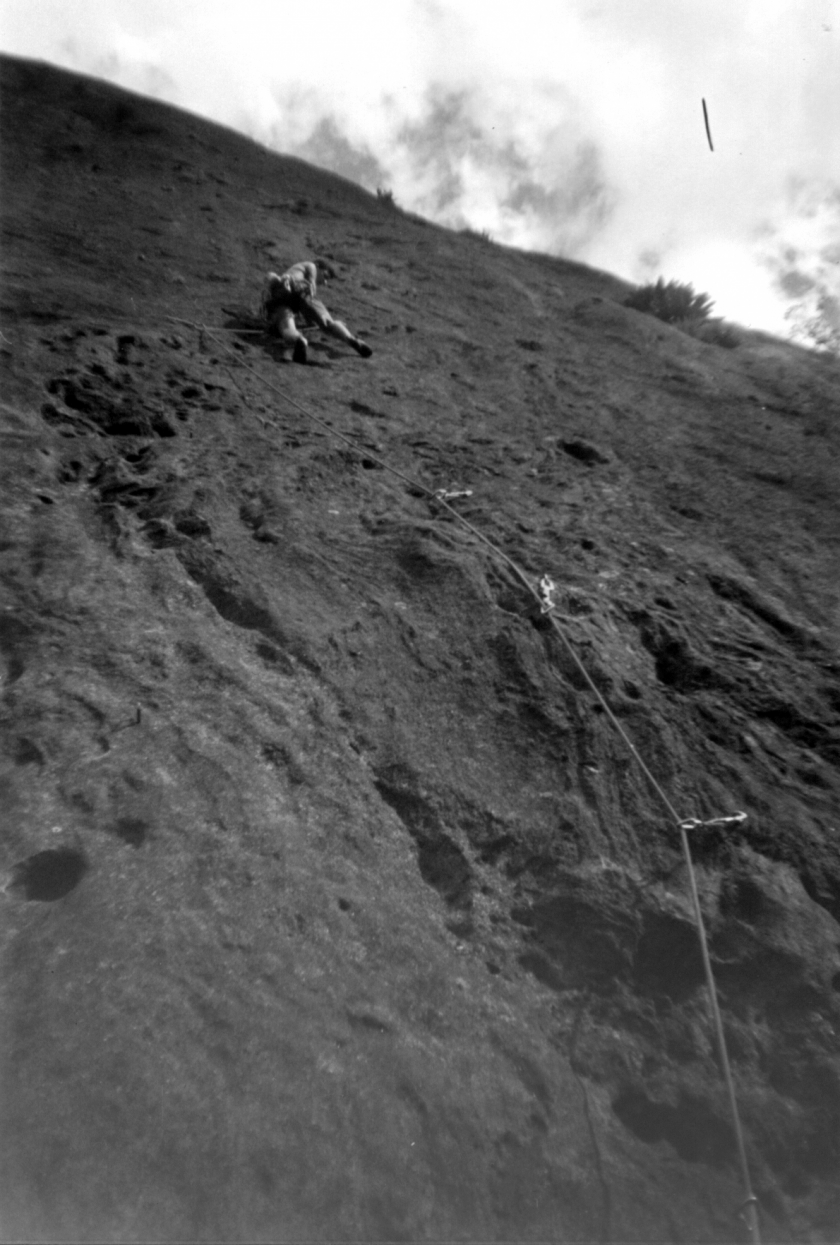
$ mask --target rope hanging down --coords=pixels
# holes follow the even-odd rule
[[[688,835],[688,831],[707,826],[722,826],[742,823],[747,817],[743,812],[709,821],[681,817],[645,762],[578,655],[556,618],[555,583],[545,574],[536,586],[515,561],[449,504],[445,490],[433,490],[394,467],[366,448],[364,455],[447,511],[510,568],[539,606],[541,614],[547,617],[567,652],[677,828],[685,861],[720,1062],[725,1082],[745,1193],[741,1211],[753,1245],[761,1245],[756,1196],[753,1191],[742,1126],[739,1113],[702,910]],[[360,448],[352,439],[337,431],[244,361],[214,330],[203,324],[166,317],[207,335],[264,385],[314,423],[358,453]]]

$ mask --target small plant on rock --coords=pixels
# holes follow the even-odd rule
[[[392,189],[378,187],[376,191],[377,200],[386,207],[395,208],[397,206]]]
[[[473,237],[485,242],[493,242],[493,235],[486,229],[477,229],[467,226],[461,230],[463,235]]]
[[[707,320],[714,302],[708,294],[696,293],[691,284],[678,282],[673,280],[665,283],[661,276],[655,284],[649,284],[638,288],[625,301],[625,306],[653,315],[667,323],[681,326],[685,322],[696,322]]]

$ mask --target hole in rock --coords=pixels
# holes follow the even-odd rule
[[[486,864],[495,865],[503,853],[515,846],[515,839],[510,834],[503,834],[490,840],[482,845],[479,855],[482,862]]]
[[[71,460],[62,467],[58,474],[58,481],[61,483],[69,483],[77,481],[83,473],[84,469],[83,463],[77,460]]]
[[[133,817],[122,817],[114,824],[114,833],[126,844],[136,849],[140,847],[145,841],[150,828],[148,823],[141,818]]]
[[[357,400],[351,400],[348,404],[350,408],[353,412],[364,414],[372,416],[378,415],[381,413],[376,411],[365,403]]]
[[[410,791],[397,787],[386,781],[377,781],[376,787],[382,797],[394,810],[404,823],[414,838],[425,831],[433,830],[434,825],[434,817],[431,810],[422,797]]]
[[[655,669],[659,681],[679,691],[686,691],[713,685],[714,679],[712,671],[695,658],[684,641],[680,639],[671,639],[664,643],[656,655]]]
[[[21,737],[16,740],[14,753],[13,755],[15,763],[22,766],[28,764],[36,764],[41,768],[45,763],[45,758],[39,747],[26,737]]]
[[[380,781],[375,784],[380,794],[398,815],[418,845],[418,864],[423,880],[435,888],[450,907],[467,908],[471,905],[471,870],[468,860],[459,846],[438,828],[436,814],[422,797],[411,791],[396,787],[386,781]]]
[[[69,894],[79,883],[89,867],[83,855],[77,848],[59,848],[40,851],[13,866],[10,890],[21,892],[26,901],[54,902]]]
[[[633,966],[636,986],[644,994],[650,996],[664,996],[676,1002],[683,1001],[704,983],[704,972],[696,929],[686,921],[678,920],[666,913],[650,913],[645,916],[640,937],[635,950]]]
[[[209,578],[199,579],[208,599],[223,619],[244,629],[270,632],[273,628],[273,620],[269,610],[249,599],[246,595],[230,589]]]
[[[588,465],[592,465],[598,463],[603,464],[609,462],[609,457],[595,445],[582,438],[574,438],[567,440],[560,440],[560,446],[568,455]]]
[[[354,1011],[347,1009],[346,1014],[349,1024],[354,1028],[385,1034],[393,1032],[393,1028],[389,1023],[372,1013],[360,1011]]]
[[[522,968],[529,972],[542,984],[557,991],[565,990],[567,984],[560,973],[548,958],[539,951],[525,951],[518,957],[518,961]]]
[[[256,644],[256,652],[262,660],[272,666],[277,666],[285,675],[291,675],[295,673],[294,663],[287,655],[273,645],[262,641]]]
[[[766,907],[766,901],[760,888],[750,878],[739,878],[735,883],[731,900],[733,914],[745,922],[753,924],[760,918]]]
[[[639,1088],[631,1087],[621,1091],[613,1103],[613,1110],[623,1124],[643,1142],[651,1144],[664,1140],[670,1143],[680,1157],[689,1162],[704,1162],[716,1167],[722,1167],[731,1159],[735,1148],[730,1125],[713,1114],[707,1105],[700,1100],[685,1096],[674,1106],[651,1099]]]
[[[460,848],[444,834],[439,839],[418,842],[418,862],[421,875],[425,881],[436,889],[449,906],[462,908],[470,905],[470,891],[471,871],[467,860]]]

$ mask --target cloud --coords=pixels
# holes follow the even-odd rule
[[[464,197],[470,162],[478,168],[492,161],[491,147],[480,127],[471,116],[468,92],[463,89],[454,91],[435,83],[427,93],[427,112],[420,120],[405,122],[397,131],[395,138],[408,162],[417,184],[417,191],[434,214],[453,223],[453,211]]]
[[[722,314],[780,332],[792,328],[786,312],[809,299],[829,316],[838,292],[833,198],[840,176],[840,0],[704,0],[703,5],[678,5],[672,0],[517,0],[515,11],[472,0],[325,0],[315,10],[269,0],[98,0],[0,0],[0,24],[9,50],[47,58],[171,101],[235,127],[280,151],[292,152],[374,189],[387,186],[402,206],[454,227],[486,230],[500,242],[570,256],[638,281],[664,274],[709,291]],[[700,99],[707,99],[716,151],[707,147]]]
[[[138,61],[127,65],[116,52],[112,51],[100,55],[89,61],[77,51],[74,40],[67,40],[64,45],[69,62],[86,62],[86,72],[93,76],[122,84],[139,93],[170,102],[175,102],[178,96],[178,85],[174,77],[159,65],[150,61]]]
[[[453,228],[471,227],[488,231],[499,241],[570,254],[579,252],[602,227],[613,206],[614,196],[606,181],[599,150],[581,129],[572,97],[564,89],[545,83],[539,90],[537,107],[533,95],[517,109],[513,89],[489,91],[478,84],[453,88],[442,82],[431,82],[406,117],[393,100],[384,99],[380,131],[364,140],[340,124],[334,114],[325,114],[330,102],[316,91],[287,89],[278,100],[284,120],[270,131],[269,144],[356,180],[369,189],[390,188],[401,205]]]
[[[296,154],[307,161],[332,171],[371,190],[385,185],[389,179],[386,169],[365,145],[355,146],[343,132],[335,116],[327,114],[318,120],[309,136],[296,146]]]
[[[556,176],[546,185],[529,176],[513,184],[502,204],[520,221],[530,220],[532,235],[545,238],[548,250],[571,255],[582,254],[587,244],[602,228],[615,206],[616,194],[606,181],[599,151],[595,143],[583,139],[576,144],[573,152],[567,152],[562,167],[562,176]]]
[[[783,229],[767,223],[761,231],[761,260],[787,304],[785,318],[794,339],[840,353],[840,186],[821,180],[790,178],[787,188],[787,212]]]

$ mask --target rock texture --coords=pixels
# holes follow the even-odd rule
[[[345,182],[176,110],[46,66],[2,59],[2,682],[3,1230],[6,1240],[731,1242],[744,1239],[739,1176],[676,833],[578,671],[505,564],[418,489],[381,469],[380,458],[428,488],[472,492],[452,504],[532,576],[552,576],[563,626],[593,679],[684,817],[749,813],[743,826],[694,833],[699,880],[766,1241],[835,1242],[840,1235],[840,660],[840,370],[837,363],[757,334],[726,351],[622,306],[628,287],[607,274],[436,228]],[[294,366],[277,343],[246,328],[265,271],[311,256],[333,269],[324,299],[375,347],[368,361],[313,331],[308,366]]]

